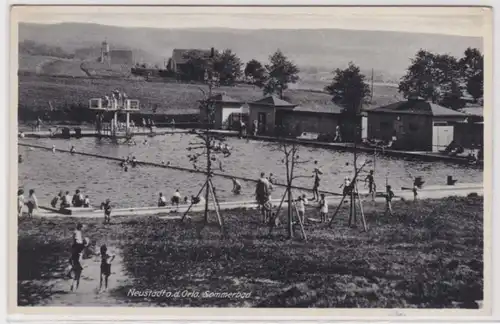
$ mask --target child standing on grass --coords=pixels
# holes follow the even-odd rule
[[[386,197],[385,195],[386,201],[386,208],[385,214],[386,216],[388,212],[391,216],[393,215],[392,206],[392,200],[394,197],[395,196],[390,185],[387,185],[386,188]]]
[[[101,204],[101,209],[105,210],[104,211],[104,224],[108,223],[108,224],[110,223],[112,207],[111,204],[110,199],[106,199],[106,201],[105,202]]]
[[[33,213],[35,209],[38,209],[38,203],[37,199],[35,195],[35,191],[36,190],[32,189],[29,191],[29,195],[28,200],[26,204],[28,208],[28,217],[31,218],[33,217]]]
[[[116,255],[112,255],[108,254],[108,250],[106,245],[102,245],[100,249],[101,258],[100,275],[100,283],[99,290],[102,291],[103,280],[104,282],[104,291],[106,291],[108,287],[108,281],[109,277],[111,274],[111,263],[114,259]]]
[[[328,203],[326,199],[324,194],[321,194],[320,198],[321,198],[319,203],[320,211],[320,221],[323,222],[321,223],[326,222],[328,210]]]

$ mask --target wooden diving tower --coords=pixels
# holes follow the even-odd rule
[[[135,113],[139,112],[139,100],[131,99],[124,99],[120,100],[115,98],[107,100],[100,98],[94,98],[89,100],[89,109],[95,111],[96,111],[96,132],[100,138],[101,137],[116,139],[121,138],[129,139],[134,135],[133,132],[134,128],[130,124],[130,113]],[[124,124],[119,122],[118,118],[120,114],[125,114],[126,118],[126,122]],[[111,114],[111,120],[108,122],[105,121],[105,116],[108,121]]]

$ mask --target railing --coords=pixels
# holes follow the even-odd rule
[[[89,100],[89,108],[91,109],[118,110],[122,109],[129,110],[139,111],[140,107],[139,100],[133,99],[126,99],[123,103],[116,99],[110,99],[107,103],[101,98],[94,98]]]

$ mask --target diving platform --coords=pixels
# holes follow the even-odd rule
[[[110,98],[93,98],[89,100],[89,109],[95,111],[96,111],[96,132],[99,137],[107,137],[116,139],[119,138],[131,138],[134,134],[135,125],[131,125],[130,118],[130,113],[138,113],[140,110],[140,105],[139,100],[114,97]],[[119,122],[119,116],[125,114],[125,123]],[[111,120],[107,123],[104,116],[109,114],[112,114]]]

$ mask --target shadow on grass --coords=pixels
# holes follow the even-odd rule
[[[31,306],[39,304],[43,300],[49,298],[58,292],[53,290],[53,285],[49,283],[51,280],[59,278],[64,274],[64,270],[67,264],[67,260],[68,254],[64,246],[60,241],[52,240],[34,236],[19,237],[18,246],[18,306]]]

